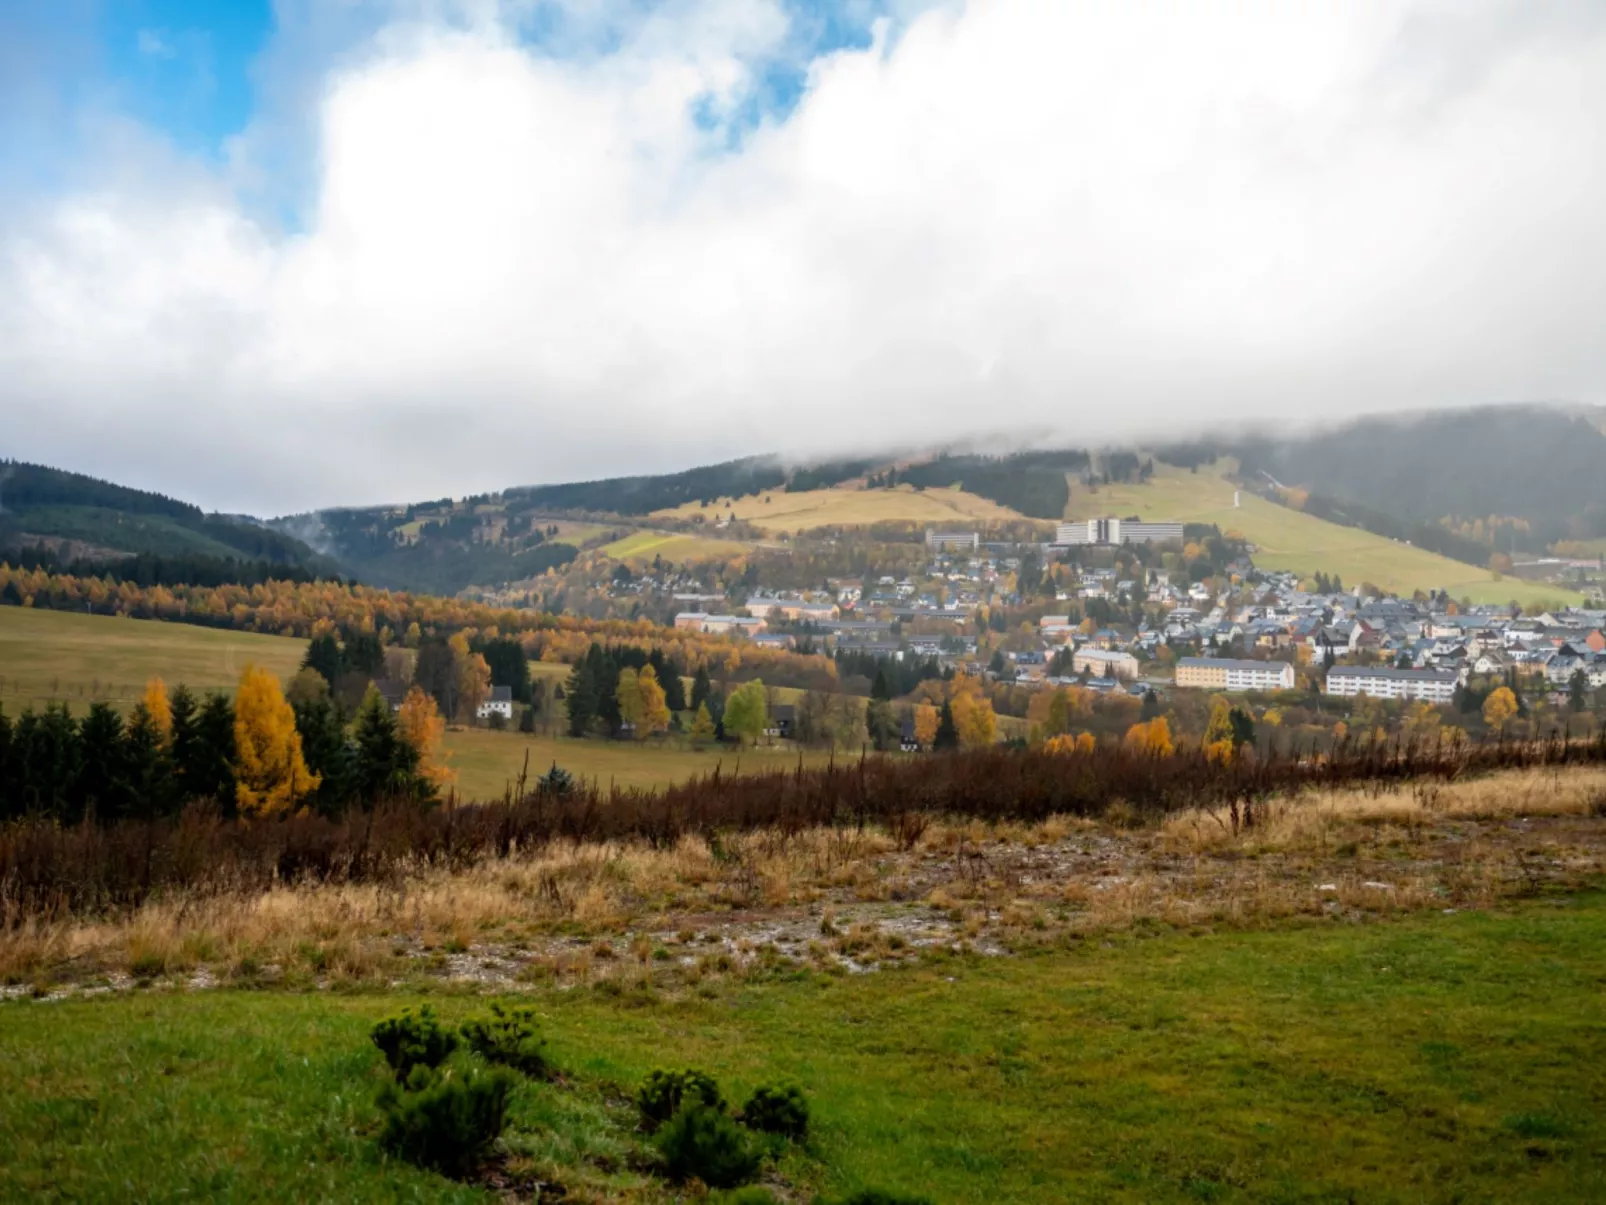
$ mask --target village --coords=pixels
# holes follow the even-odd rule
[[[676,628],[744,636],[758,645],[854,652],[896,660],[933,658],[946,669],[1029,687],[1077,686],[1097,692],[1145,693],[1195,689],[1228,694],[1312,689],[1328,695],[1447,704],[1471,678],[1511,678],[1538,685],[1557,706],[1606,686],[1606,606],[1551,610],[1471,603],[1439,593],[1401,599],[1369,587],[1256,569],[1249,549],[1178,524],[1107,521],[1061,525],[1052,544],[989,544],[977,532],[928,530],[924,572],[829,579],[810,592],[674,593]]]

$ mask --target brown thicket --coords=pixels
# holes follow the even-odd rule
[[[880,826],[897,833],[923,817],[946,815],[992,821],[1040,821],[1057,816],[1100,818],[1113,807],[1136,819],[1156,821],[1191,808],[1221,810],[1236,829],[1254,827],[1268,800],[1310,788],[1359,787],[1384,790],[1401,781],[1443,781],[1500,771],[1606,763],[1605,735],[1590,742],[1544,741],[1355,743],[1324,756],[1213,757],[1194,747],[1163,756],[1125,743],[1061,753],[992,749],[914,758],[866,758],[823,767],[734,777],[718,772],[657,792],[577,783],[560,794],[546,789],[510,791],[502,801],[428,810],[406,803],[386,804],[336,820],[306,815],[230,823],[205,806],[193,806],[176,819],[67,827],[44,821],[20,821],[0,829],[0,915],[15,924],[26,918],[132,906],[169,892],[255,891],[295,883],[398,882],[421,866],[453,869],[539,847],[556,839],[591,841],[635,839],[666,848],[688,835],[759,829],[785,833],[826,826]]]

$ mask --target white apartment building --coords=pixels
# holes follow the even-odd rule
[[[1179,522],[1148,522],[1110,518],[1071,522],[1058,525],[1054,543],[1058,546],[1117,545],[1128,543],[1159,543],[1172,541],[1181,542],[1184,538],[1184,525]]]
[[[1395,669],[1382,667],[1336,666],[1328,670],[1324,692],[1329,695],[1342,696],[1366,695],[1372,698],[1391,700],[1411,699],[1437,704],[1451,703],[1459,680],[1457,673],[1448,671]]]
[[[1177,662],[1176,683],[1179,687],[1211,689],[1233,692],[1292,690],[1295,686],[1294,666],[1285,662],[1240,659],[1187,657]]]
[[[1079,674],[1085,671],[1092,677],[1110,676],[1124,680],[1135,680],[1139,674],[1140,664],[1137,658],[1128,653],[1087,646],[1075,651],[1072,660],[1072,672]]]

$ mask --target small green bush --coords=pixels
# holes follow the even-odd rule
[[[683,1103],[692,1101],[720,1111],[725,1105],[716,1081],[704,1072],[692,1069],[673,1071],[658,1069],[649,1074],[638,1093],[638,1105],[644,1126],[650,1133],[668,1122],[680,1109]]]
[[[751,1180],[758,1174],[761,1156],[748,1134],[721,1109],[692,1100],[678,1110],[660,1130],[655,1140],[670,1176],[680,1182],[695,1177],[711,1188],[733,1188]]]
[[[718,1193],[708,1199],[716,1205],[781,1205],[780,1201],[767,1189],[756,1186],[749,1186],[722,1193]]]
[[[751,1129],[800,1141],[806,1137],[809,1124],[809,1111],[807,1102],[799,1088],[788,1085],[777,1087],[760,1086],[752,1095],[742,1109],[738,1119]]]
[[[454,1033],[440,1025],[427,1004],[417,1014],[405,1009],[400,1016],[389,1018],[377,1024],[371,1032],[372,1041],[383,1053],[398,1082],[407,1082],[415,1067],[437,1068],[456,1050],[458,1040]]]
[[[490,1018],[473,1018],[461,1026],[461,1034],[468,1046],[488,1062],[504,1065],[531,1077],[545,1077],[551,1069],[543,1049],[545,1040],[539,1034],[534,1010],[523,1007],[508,1009],[498,1002],[492,1002]]]
[[[416,1165],[458,1177],[474,1168],[505,1127],[508,1099],[517,1081],[511,1073],[500,1069],[457,1076],[416,1064],[403,1085],[387,1084],[377,1100],[385,1119],[380,1141],[384,1149]]]

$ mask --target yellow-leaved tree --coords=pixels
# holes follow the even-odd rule
[[[1519,713],[1519,707],[1514,693],[1509,687],[1501,686],[1492,692],[1485,700],[1482,711],[1485,722],[1492,728],[1500,729]]]
[[[296,728],[294,712],[284,695],[277,678],[270,671],[248,664],[241,677],[235,704],[235,769],[237,806],[244,817],[268,817],[296,809],[321,784],[321,777],[309,771],[304,761],[300,735]]]
[[[940,722],[940,712],[936,707],[923,702],[914,709],[914,734],[917,742],[922,749],[931,749],[935,740]]]
[[[1045,752],[1058,755],[1091,753],[1094,749],[1096,743],[1092,732],[1084,732],[1074,735],[1067,733],[1052,737],[1043,746]]]
[[[951,711],[961,747],[968,749],[984,748],[994,744],[996,737],[996,717],[990,700],[980,697],[979,693],[967,690],[956,694],[950,703]]]
[[[639,714],[636,731],[638,738],[666,731],[669,725],[670,715],[665,692],[652,665],[647,665],[640,670],[637,676],[637,693],[639,701]]]
[[[700,747],[713,740],[716,733],[716,728],[706,702],[701,702],[698,707],[693,720],[689,735],[694,746]]]
[[[419,755],[418,773],[438,789],[445,788],[457,780],[457,771],[446,764],[449,756],[442,748],[445,724],[433,696],[414,684],[397,711],[397,727],[401,736]]]
[[[1203,741],[1203,750],[1210,761],[1229,762],[1234,754],[1235,745],[1230,706],[1224,698],[1217,697],[1214,703],[1211,716]]]
[[[1126,734],[1126,743],[1146,753],[1158,756],[1168,756],[1175,751],[1167,719],[1161,715],[1146,723],[1133,724]]]
[[[165,746],[171,743],[173,722],[171,705],[163,679],[154,675],[148,682],[140,701],[144,706],[152,724],[159,736],[161,743]]]

